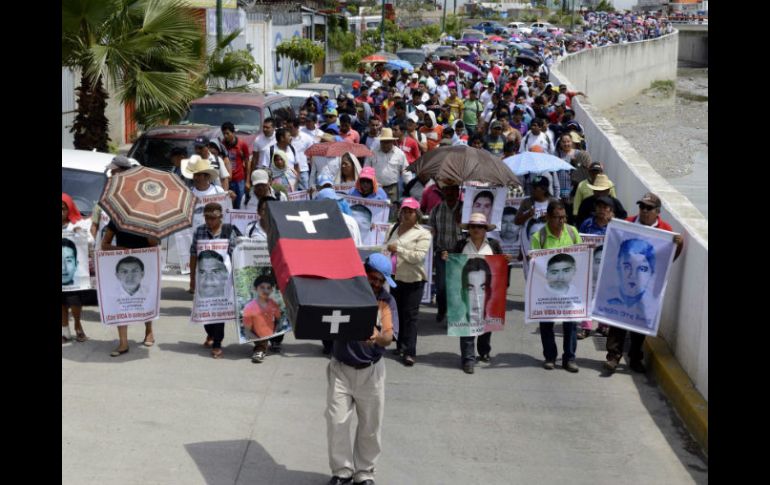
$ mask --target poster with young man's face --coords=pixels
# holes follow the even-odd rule
[[[89,268],[89,262],[88,243],[87,236],[81,232],[67,231],[62,231],[62,291],[78,291],[92,288],[90,279]]]
[[[503,255],[473,256],[462,254],[450,254],[446,263],[446,275],[448,335],[461,337],[481,335],[486,332],[503,330],[505,321],[505,307],[507,284],[507,261]]]
[[[461,219],[461,223],[468,223],[472,213],[481,213],[485,215],[488,224],[494,224],[500,229],[502,219],[502,215],[506,200],[507,192],[507,187],[494,187],[490,188],[473,186],[466,186],[464,189],[463,205]]]
[[[582,244],[561,248],[536,250],[530,251],[529,273],[525,288],[525,323],[531,323],[546,321],[573,321],[587,318],[591,299],[592,251],[588,245]]]
[[[169,261],[169,263],[178,264],[180,269],[180,273],[184,275],[190,273],[190,268],[189,264],[190,256],[190,249],[192,242],[195,229],[199,226],[205,224],[204,209],[206,204],[213,202],[218,203],[223,207],[223,216],[222,223],[231,223],[230,218],[232,210],[232,202],[228,194],[224,193],[201,197],[196,198],[192,227],[175,233],[169,238],[169,252],[177,254],[177,261]]]
[[[236,316],[235,327],[240,343],[263,340],[290,332],[291,326],[286,312],[285,303],[275,281],[266,241],[260,241],[240,236],[233,252],[233,268],[235,297],[234,306]]]
[[[191,322],[196,324],[215,323],[235,319],[235,313],[233,303],[232,268],[228,252],[229,240],[225,239],[213,239],[209,240],[198,241],[196,249],[197,255],[195,271],[195,294],[191,316]]]
[[[602,253],[602,259],[591,314],[592,318],[607,324],[647,335],[657,335],[660,319],[660,313],[676,246],[673,240],[673,233],[634,223],[613,219],[607,227]]]
[[[160,246],[147,248],[107,251],[95,251],[97,282],[101,319],[102,323],[109,326],[144,323],[158,318],[160,301]]]

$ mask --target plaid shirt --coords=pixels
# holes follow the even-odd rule
[[[570,170],[561,170],[556,172],[558,178],[560,189],[560,194],[554,194],[555,197],[559,198],[567,198],[570,196],[572,189],[572,183]]]
[[[236,242],[236,238],[241,235],[241,234],[237,227],[226,223],[222,223],[221,230],[219,237],[214,237],[209,230],[207,225],[203,224],[197,227],[194,233],[190,250],[190,255],[197,255],[197,242],[200,240],[223,239],[229,239],[228,253],[231,257]]]
[[[442,202],[431,211],[430,218],[430,225],[435,230],[434,249],[438,252],[445,250],[451,251],[462,237],[462,232],[457,215],[463,206],[458,199],[454,208],[450,208],[445,201]]]

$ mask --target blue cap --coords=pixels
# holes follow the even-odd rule
[[[368,257],[365,264],[376,271],[381,273],[390,287],[396,287],[397,285],[391,277],[391,271],[392,265],[390,259],[381,253],[374,253]]]
[[[317,186],[322,187],[328,184],[332,184],[333,186],[333,181],[332,177],[326,174],[324,174],[317,177],[317,183],[316,181]]]
[[[319,191],[316,195],[315,200],[340,200],[342,197],[332,188],[326,188]]]

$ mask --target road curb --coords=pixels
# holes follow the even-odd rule
[[[676,411],[690,432],[708,456],[708,403],[697,390],[690,379],[673,354],[664,339],[648,336],[645,340],[645,349],[648,355],[651,368],[658,383],[672,403]]]

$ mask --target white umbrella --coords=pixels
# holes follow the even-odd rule
[[[520,176],[530,173],[538,173],[566,170],[574,170],[575,168],[568,163],[555,156],[544,153],[527,151],[504,159],[503,161],[511,170],[515,175]]]

